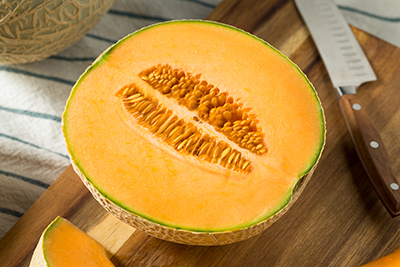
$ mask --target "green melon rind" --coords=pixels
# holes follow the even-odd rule
[[[47,265],[50,266],[49,259],[48,261],[45,245],[45,240],[46,240],[48,236],[54,228],[58,226],[58,225],[63,219],[63,218],[59,216],[55,219],[54,219],[46,229],[44,232],[43,237],[43,242],[42,246],[43,252],[43,256],[45,260]]]
[[[324,114],[320,100],[315,89],[301,69],[278,50],[265,41],[247,32],[229,25],[213,21],[199,20],[171,20],[173,21],[164,22],[151,25],[138,30],[128,35],[110,47],[100,55],[88,69],[84,72],[73,87],[69,98],[67,102],[63,116],[62,125],[64,135],[68,151],[72,161],[82,173],[85,177],[97,190],[103,196],[118,206],[132,213],[152,222],[171,228],[197,232],[210,232],[208,233],[229,231],[246,228],[266,220],[276,214],[286,206],[292,198],[294,192],[293,191],[302,180],[312,169],[317,163],[322,153],[325,144],[326,134],[326,124]],[[67,118],[69,105],[77,89],[86,76],[93,70],[104,63],[112,52],[116,48],[130,38],[142,32],[157,26],[162,25],[176,23],[203,23],[211,26],[222,27],[237,31],[240,33],[245,34],[259,41],[277,53],[298,71],[307,83],[312,91],[319,108],[322,125],[321,137],[319,145],[319,149],[311,159],[310,162],[300,174],[297,180],[282,201],[281,205],[278,205],[276,209],[259,219],[249,222],[243,224],[239,224],[228,228],[205,229],[186,227],[172,224],[135,211],[122,203],[113,197],[106,194],[100,188],[86,173],[83,167],[79,163],[71,145],[66,137],[68,136]]]

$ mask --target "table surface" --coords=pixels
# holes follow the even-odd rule
[[[324,107],[327,124],[327,143],[318,167],[299,199],[283,217],[261,234],[248,240],[229,245],[212,247],[187,246],[159,240],[122,223],[104,210],[93,198],[70,167],[65,171],[0,241],[0,262],[6,266],[27,266],[43,229],[58,215],[65,217],[103,244],[110,252],[112,261],[118,266],[344,266],[358,266],[389,253],[400,246],[400,219],[390,217],[375,194],[356,152],[346,126],[325,68],[307,29],[292,1],[286,0],[232,0],[223,2],[210,14],[209,19],[234,25],[257,35],[283,52],[303,70],[315,86]],[[352,28],[355,34],[376,72],[378,80],[361,86],[358,93],[362,104],[386,145],[395,175],[400,178],[400,109],[400,96],[399,92],[400,74],[400,49],[359,30]]]

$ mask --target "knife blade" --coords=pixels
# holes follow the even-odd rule
[[[339,103],[358,155],[369,177],[375,191],[388,212],[393,217],[400,215],[400,184],[391,168],[389,155],[379,134],[370,121],[356,94],[359,86],[364,83],[376,80],[376,76],[355,36],[336,5],[330,0],[294,0],[297,7],[310,32],[325,65],[334,88]]]

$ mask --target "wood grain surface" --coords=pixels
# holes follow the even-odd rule
[[[0,242],[0,266],[28,266],[33,251],[42,231],[58,215],[65,217],[104,245],[116,266],[302,266],[358,266],[387,254],[400,246],[400,219],[391,217],[380,202],[369,182],[367,174],[358,158],[327,73],[309,33],[291,0],[228,0],[221,3],[209,17],[209,19],[234,25],[254,33],[282,51],[304,71],[315,86],[324,107],[327,121],[327,143],[322,157],[313,177],[293,207],[271,227],[256,237],[235,244],[215,247],[202,247],[181,245],[159,240],[122,223],[102,209],[91,196],[70,167],[60,176]],[[400,87],[400,49],[356,29],[352,29],[376,72],[378,80],[361,86],[358,92],[360,101],[386,146],[395,176],[400,178]]]

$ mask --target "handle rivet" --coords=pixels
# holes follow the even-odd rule
[[[375,141],[371,141],[370,144],[371,147],[374,148],[378,148],[379,147],[379,143]]]
[[[390,186],[393,190],[398,190],[400,188],[399,184],[395,183],[391,183]]]
[[[356,103],[352,105],[352,108],[355,110],[361,110],[361,105],[357,103]]]

